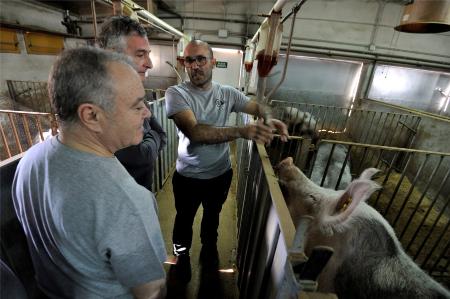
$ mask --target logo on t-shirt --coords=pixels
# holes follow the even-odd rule
[[[221,109],[222,111],[224,104],[224,100],[222,99],[216,99],[216,105],[220,111]]]

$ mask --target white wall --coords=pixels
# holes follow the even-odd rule
[[[26,53],[24,41],[22,34],[17,34],[21,52],[20,54],[10,53],[0,53],[0,64],[1,68],[0,75],[0,93],[3,94],[7,92],[6,80],[29,81],[47,81],[48,75],[51,67],[56,57],[52,55],[30,55]]]
[[[216,61],[227,62],[227,68],[220,68],[216,67],[213,71],[213,80],[222,84],[229,85],[238,88],[244,83],[239,84],[241,65],[243,54],[241,50],[226,49],[220,48],[213,48],[214,57],[216,58]]]

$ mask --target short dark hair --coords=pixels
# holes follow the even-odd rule
[[[138,22],[134,20],[127,16],[114,16],[107,19],[103,24],[99,36],[98,41],[101,48],[114,49],[118,51],[123,51],[126,46],[124,38],[131,35],[135,35],[147,38],[147,33],[144,27]]]
[[[208,49],[210,56],[210,58],[213,58],[213,51],[211,47],[207,42],[198,39],[194,39],[190,41],[186,47],[189,45],[202,46],[206,47]]]
[[[51,102],[55,111],[58,115],[59,120],[65,123],[73,123],[78,121],[77,112],[79,106],[84,103],[91,103],[96,105],[107,111],[112,111],[114,107],[116,91],[107,65],[112,62],[117,62],[127,64],[133,66],[131,60],[125,55],[92,47],[80,47],[82,48],[69,49],[62,52],[55,62],[50,73],[48,83],[48,89]]]

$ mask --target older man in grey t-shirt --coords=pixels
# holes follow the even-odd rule
[[[173,177],[173,190],[175,199],[176,215],[173,233],[174,254],[177,256],[176,271],[180,281],[190,282],[191,274],[189,252],[192,241],[192,226],[195,215],[201,202],[204,208],[200,235],[203,246],[200,256],[203,262],[216,267],[218,260],[218,256],[216,244],[218,235],[217,230],[219,223],[219,217],[222,206],[226,199],[231,182],[232,174],[228,142],[240,138],[250,139],[262,143],[269,143],[273,137],[273,130],[277,129],[282,135],[282,140],[286,141],[288,133],[285,125],[281,121],[273,119],[267,120],[269,126],[260,121],[241,127],[225,127],[231,112],[242,112],[261,117],[268,115],[268,109],[254,101],[250,100],[234,88],[212,82],[212,70],[216,64],[212,51],[208,44],[198,40],[194,40],[187,45],[184,52],[185,58],[184,62],[190,81],[169,88],[166,92],[166,102],[168,117],[173,119],[178,129],[179,141],[176,171]]]
[[[56,60],[49,78],[49,91],[52,102],[59,119],[60,133],[48,140],[29,149],[18,165],[14,179],[12,195],[16,212],[25,232],[34,266],[38,285],[49,298],[163,298],[165,294],[165,272],[162,265],[166,258],[165,248],[156,211],[155,199],[151,192],[136,183],[113,154],[119,149],[140,143],[143,136],[143,120],[150,115],[144,102],[144,89],[137,73],[126,58],[121,55],[94,48],[79,48],[64,51]]]

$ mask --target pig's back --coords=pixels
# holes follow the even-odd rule
[[[355,221],[357,229],[352,233],[348,244],[351,255],[346,256],[337,270],[334,283],[335,291],[339,298],[397,298],[395,299],[450,298],[449,293],[419,268],[404,252],[390,227],[386,228],[384,223],[375,218],[360,218]]]

